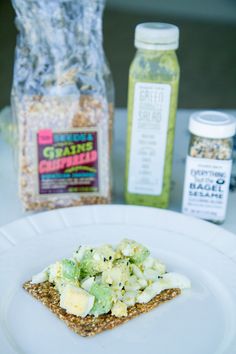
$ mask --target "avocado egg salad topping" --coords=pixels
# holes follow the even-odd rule
[[[111,314],[117,317],[127,316],[127,308],[138,303],[147,303],[158,294],[167,289],[177,288],[181,289],[190,288],[191,285],[189,279],[180,274],[176,273],[167,272],[164,264],[150,255],[150,251],[144,246],[132,240],[124,239],[115,248],[107,244],[99,247],[95,247],[84,245],[78,248],[71,258],[59,261],[51,265],[38,274],[32,277],[31,283],[36,284],[48,281],[54,284],[60,295],[60,305],[67,313],[82,317],[89,315],[97,316],[111,312]]]

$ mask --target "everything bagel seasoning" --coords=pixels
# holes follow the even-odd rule
[[[186,214],[218,223],[222,223],[225,220],[231,171],[232,165],[232,157],[233,137],[235,133],[235,121],[234,117],[223,113],[210,111],[195,113],[190,117],[189,128],[191,135],[189,147],[189,151],[186,162],[184,190],[182,211]]]

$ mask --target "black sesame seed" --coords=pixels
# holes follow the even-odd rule
[[[163,277],[162,276],[158,276],[158,279],[163,279]]]
[[[119,286],[121,286],[122,285],[120,281]]]
[[[122,290],[125,290],[125,287],[123,285]]]
[[[93,249],[90,249],[90,252],[93,252]]]
[[[112,260],[112,256],[111,257],[110,255],[109,260]]]
[[[104,262],[108,261],[106,260],[108,259],[104,257]]]
[[[112,284],[108,284],[110,288],[112,285]]]

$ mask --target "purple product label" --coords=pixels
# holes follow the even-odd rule
[[[75,193],[99,193],[98,153],[98,140],[97,131],[87,131],[54,133],[51,129],[46,129],[44,130],[40,130],[37,134],[38,170],[39,194],[43,195],[48,194]]]

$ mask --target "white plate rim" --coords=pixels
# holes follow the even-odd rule
[[[72,227],[83,225],[114,223],[119,224],[127,224],[134,225],[132,215],[139,213],[144,218],[135,220],[135,225],[150,226],[157,226],[166,231],[175,231],[183,235],[193,238],[208,245],[232,260],[236,263],[236,235],[215,224],[170,210],[139,206],[111,204],[112,205],[94,205],[65,208],[33,214],[19,219],[0,227],[0,255],[8,251],[12,248],[36,236],[43,236],[44,233],[56,231],[63,228]],[[166,216],[170,217],[175,225],[175,230],[171,228],[167,228],[164,221]],[[81,213],[85,218],[89,216],[89,221],[77,218]],[[51,222],[42,227],[42,223],[45,218]],[[119,215],[111,220],[105,220],[105,216],[112,217],[117,214]],[[18,230],[24,231],[19,234]]]
[[[191,238],[206,244],[236,263],[235,251],[236,247],[236,239],[235,235],[213,224],[175,212],[153,208],[135,206],[117,205],[97,205],[95,206],[85,206],[81,207],[60,209],[28,216],[15,221],[0,228],[0,256],[10,251],[14,247],[22,245],[31,239],[39,236],[43,238],[46,233],[82,225],[101,224],[123,224],[139,226],[153,226],[158,225],[159,229],[173,232],[173,226],[166,225],[165,216],[171,219],[175,228],[175,232]],[[140,216],[134,220],[133,215]],[[45,220],[50,222],[43,223]]]

